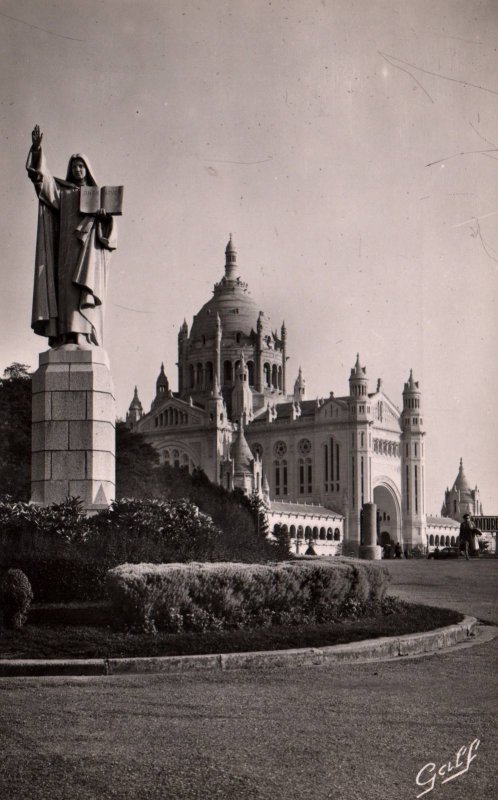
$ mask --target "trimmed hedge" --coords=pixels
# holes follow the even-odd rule
[[[321,623],[343,616],[359,616],[382,602],[389,580],[387,570],[357,562],[335,560],[329,563],[287,562],[264,565],[252,565],[236,563],[144,564],[124,564],[108,572],[107,585],[116,618],[125,628],[152,632],[159,630],[170,631],[219,629],[229,627],[247,627],[278,624]]]

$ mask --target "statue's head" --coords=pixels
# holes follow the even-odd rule
[[[93,175],[93,172],[91,166],[87,157],[80,153],[72,155],[69,160],[66,179],[69,182],[78,185],[87,185],[96,186],[98,185]]]

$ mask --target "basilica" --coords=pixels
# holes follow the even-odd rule
[[[293,551],[299,553],[310,547],[316,554],[358,554],[362,533],[362,510],[365,503],[376,504],[378,544],[400,544],[403,550],[427,550],[430,536],[455,533],[455,520],[427,517],[425,507],[425,443],[422,393],[410,369],[400,392],[401,407],[383,391],[381,379],[370,387],[367,369],[359,355],[352,359],[348,395],[308,399],[302,369],[297,376],[288,376],[287,326],[276,328],[251,295],[239,272],[235,247],[231,236],[225,251],[224,275],[214,286],[213,295],[194,316],[190,328],[185,320],[178,333],[178,389],[173,391],[162,364],[157,380],[155,396],[149,411],[145,414],[136,389],[126,417],[129,427],[141,433],[158,451],[162,462],[185,469],[201,468],[211,480],[229,489],[238,487],[247,493],[257,492],[265,501],[271,531],[281,528],[289,534]]]

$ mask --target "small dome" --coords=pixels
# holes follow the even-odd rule
[[[250,449],[244,434],[243,425],[241,424],[238,429],[236,437],[231,447],[231,457],[234,463],[234,471],[239,474],[241,473],[252,474],[252,466],[254,459],[254,457]]]

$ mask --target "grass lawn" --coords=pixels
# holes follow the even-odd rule
[[[113,630],[111,626],[54,624],[28,624],[18,631],[2,630],[0,638],[0,658],[94,658],[148,656],[169,656],[195,654],[239,652],[327,646],[386,636],[392,636],[435,629],[460,621],[463,616],[455,611],[433,608],[423,605],[412,605],[400,602],[396,613],[381,616],[314,625],[275,626],[270,628],[180,633],[160,633],[156,635],[125,633]],[[95,617],[99,609],[89,608],[90,617]],[[40,621],[44,618],[41,609],[35,615]],[[55,611],[60,609],[51,609],[52,618]],[[80,610],[79,619],[84,619]]]

